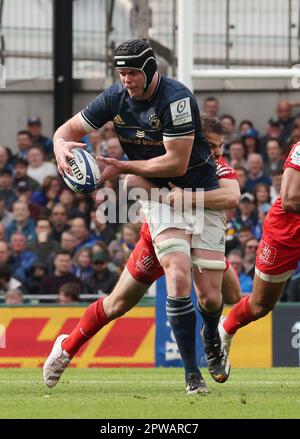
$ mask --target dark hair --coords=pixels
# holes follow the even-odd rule
[[[65,296],[70,298],[75,301],[79,301],[80,295],[81,290],[80,285],[74,282],[64,283],[59,289],[59,292],[62,292]]]
[[[254,128],[254,125],[252,121],[244,119],[245,120],[242,120],[239,124],[239,130],[243,124],[247,124],[251,127],[249,128]]]
[[[51,227],[51,223],[49,217],[45,216],[47,215],[42,215],[41,217],[40,215],[36,222],[36,226],[37,225],[39,221],[47,221]]]
[[[10,280],[11,276],[11,272],[10,268],[6,265],[1,265],[0,268],[0,278],[5,280],[7,283]]]
[[[277,176],[280,175],[282,176],[284,171],[281,169],[276,169],[278,170],[271,171],[271,177]]]
[[[57,256],[62,255],[67,255],[71,257],[71,253],[69,251],[62,249],[60,250],[59,250],[55,253],[54,258],[54,260]]]
[[[268,184],[264,183],[258,183],[255,187],[252,192],[255,198],[255,203],[257,207],[257,201],[258,203],[257,197],[257,193],[259,189],[263,187],[264,188],[266,189],[268,193],[268,197],[266,202],[269,203],[271,202],[270,187]]]
[[[18,157],[13,161],[13,165],[15,166],[18,165],[22,165],[26,167],[28,167],[28,161],[25,159]]]
[[[216,97],[212,96],[209,96],[204,99],[204,103],[211,101],[218,102],[218,99]]]
[[[27,130],[21,130],[17,132],[17,136],[22,135],[27,135],[32,141],[32,134]]]
[[[267,141],[267,145],[270,141],[273,141],[277,142],[278,145],[281,150],[282,148],[282,146],[280,141],[279,138],[274,137],[270,137]]]
[[[210,117],[206,115],[202,115],[200,119],[201,119],[201,122],[203,133],[212,133],[220,135],[224,135],[228,134],[228,130],[227,129],[220,120],[216,117]]]
[[[239,166],[234,167],[234,170],[237,171],[242,170],[244,173],[246,177],[248,174],[247,169],[244,167],[239,165]]]
[[[230,119],[233,125],[237,124],[236,123],[236,119],[235,121],[234,117],[229,114],[225,114],[220,118],[222,122],[224,118]]]

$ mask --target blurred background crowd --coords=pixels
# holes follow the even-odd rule
[[[110,294],[138,239],[141,224],[113,224],[105,222],[105,217],[97,210],[99,203],[96,191],[88,195],[76,194],[68,189],[58,173],[53,154],[52,140],[43,133],[42,121],[37,115],[24,122],[24,127],[20,127],[10,145],[0,145],[0,300],[8,304],[33,303],[57,303],[66,304],[91,301],[102,294]],[[254,273],[255,257],[265,218],[280,189],[284,162],[292,145],[300,140],[300,115],[296,114],[300,103],[283,100],[279,102],[263,133],[259,133],[251,120],[237,120],[234,114],[219,114],[219,103],[217,98],[209,96],[200,105],[201,113],[220,118],[230,133],[225,140],[224,155],[229,164],[236,170],[241,191],[240,207],[227,212],[226,255],[237,273],[243,294],[251,292]],[[93,132],[83,139],[90,153],[126,160],[112,123],[108,123],[99,131]],[[300,263],[286,287],[282,301],[300,301]],[[117,178],[112,181],[106,182],[105,186],[115,190],[118,199],[119,182]]]

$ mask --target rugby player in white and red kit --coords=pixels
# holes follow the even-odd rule
[[[238,329],[268,314],[273,308],[281,295],[286,282],[295,269],[300,258],[300,141],[293,146],[285,163],[280,195],[272,206],[264,222],[263,233],[257,252],[253,290],[252,294],[241,299],[232,309],[226,318],[219,324],[219,331],[224,348],[228,354],[232,338]]]

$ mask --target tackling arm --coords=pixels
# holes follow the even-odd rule
[[[204,192],[204,207],[211,209],[221,209],[219,210],[228,209],[233,209],[239,207],[240,195],[240,188],[237,180],[224,178],[219,180],[220,189],[216,189],[211,191]],[[194,197],[196,198],[198,194],[195,192]]]
[[[293,168],[289,167],[285,169],[282,180],[281,191],[282,207],[285,211],[289,212],[300,213],[300,172]]]

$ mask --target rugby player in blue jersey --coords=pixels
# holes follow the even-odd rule
[[[72,157],[72,148],[83,145],[75,142],[87,133],[99,128],[112,119],[121,144],[129,160],[123,162],[113,159],[98,158],[100,163],[106,166],[101,175],[103,181],[119,174],[131,174],[143,176],[158,187],[168,187],[169,180],[178,187],[195,189],[202,187],[206,192],[219,187],[214,164],[209,147],[202,134],[199,111],[195,97],[182,83],[158,74],[154,51],[145,39],[125,41],[116,49],[114,59],[115,66],[120,75],[121,83],[112,85],[97,97],[81,112],[76,115],[57,130],[54,137],[54,150],[60,172],[71,172],[67,160]],[[173,219],[171,206],[151,200],[142,201],[142,206],[147,220],[156,254],[166,276],[168,293],[167,304],[167,314],[185,366],[187,384],[202,391],[207,391],[195,360],[195,333],[196,315],[190,298],[191,282],[190,269],[192,264],[200,269],[194,272],[194,280],[198,297],[198,308],[204,322],[202,334],[210,374],[218,382],[225,382],[229,373],[229,362],[222,349],[217,329],[223,306],[221,291],[222,274],[225,267],[224,256],[224,238],[225,220],[222,212],[212,210],[206,213],[207,238],[193,229],[194,224],[183,217],[180,224]],[[92,305],[95,318],[105,315],[105,306],[101,300]],[[57,370],[62,370],[63,362],[69,362],[69,355],[56,364],[58,357],[53,360]],[[64,340],[58,340],[60,351],[68,353],[66,336]],[[47,381],[56,383],[60,376],[53,374]],[[159,216],[162,220],[157,222]]]

